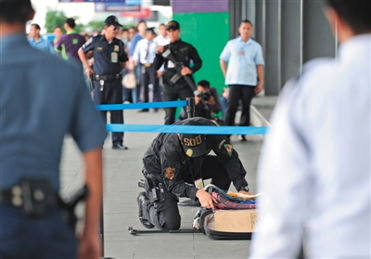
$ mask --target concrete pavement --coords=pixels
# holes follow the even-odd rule
[[[141,173],[142,165],[142,156],[156,135],[156,133],[125,133],[125,144],[131,149],[124,151],[111,150],[111,137],[107,138],[104,148],[105,174],[104,209],[104,222],[105,256],[119,259],[130,258],[198,258],[245,258],[249,255],[250,241],[214,241],[200,233],[194,234],[150,234],[138,236],[131,236],[126,229],[131,225],[135,228],[144,229],[138,220],[138,210],[136,202],[137,194],[142,190],[137,187],[137,180],[142,177]],[[82,166],[78,150],[70,138],[66,138],[62,162],[62,192],[67,193],[79,187],[82,182]],[[249,137],[247,142],[240,142],[238,136],[232,136],[232,142],[248,172],[247,179],[252,192],[256,193],[256,170],[262,141],[262,137]],[[148,124],[162,124],[164,113],[160,110],[157,114],[152,111],[148,113],[140,113],[136,111],[125,111],[125,123]],[[192,219],[198,208],[180,207],[182,222],[181,228],[192,228]],[[275,99],[268,100],[262,97],[254,99],[254,104],[266,107],[268,115],[270,107],[274,105]],[[255,124],[260,124],[259,120],[254,115]]]

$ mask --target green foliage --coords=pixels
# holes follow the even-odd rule
[[[46,16],[45,26],[48,33],[52,33],[54,30],[56,26],[61,26],[64,32],[65,32],[64,27],[65,20],[70,17],[68,17],[66,16],[63,11],[52,10],[48,10]],[[85,30],[85,28],[83,24],[81,24],[77,23],[78,17],[71,17],[69,18],[74,18],[76,22],[76,26],[75,31],[78,33],[84,32]]]
[[[48,33],[52,33],[53,32],[55,27],[57,26],[61,26],[63,28],[64,23],[67,17],[64,13],[63,11],[52,10],[48,10],[46,14],[45,27]]]
[[[104,21],[102,20],[103,21],[97,20],[94,20],[90,21],[87,25],[87,26],[90,32],[99,32],[103,29],[104,25]]]

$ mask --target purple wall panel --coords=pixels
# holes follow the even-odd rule
[[[171,3],[173,8],[173,12],[176,13],[201,13],[222,12],[228,12],[228,0],[172,0]]]

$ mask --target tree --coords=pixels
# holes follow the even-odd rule
[[[57,26],[61,26],[63,28],[64,23],[67,17],[64,13],[63,11],[52,10],[48,10],[46,14],[45,27],[48,33],[52,33],[53,32],[55,27]]]
[[[87,26],[90,30],[92,32],[100,32],[103,28],[105,23],[103,22],[105,21],[94,20],[92,21],[90,21]]]

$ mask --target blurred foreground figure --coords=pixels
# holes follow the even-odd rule
[[[70,64],[48,53],[32,47],[27,41],[25,34],[25,23],[35,15],[29,0],[0,0],[0,133],[0,258],[20,258],[55,259],[78,258],[91,259],[98,258],[100,254],[100,243],[97,232],[102,198],[102,163],[101,148],[106,135],[103,121],[91,100],[78,65]],[[63,142],[65,134],[70,134],[83,154],[85,169],[85,180],[89,190],[89,194],[86,205],[85,223],[78,249],[73,230],[64,220],[65,209],[58,195],[60,187],[60,161]]]
[[[371,222],[370,213],[371,171],[370,167],[371,131],[371,60],[371,0],[328,0],[327,18],[335,31],[337,25],[338,38],[341,45],[338,59],[325,59],[313,61],[307,64],[301,77],[287,84],[275,110],[272,129],[266,140],[259,171],[259,192],[265,193],[259,203],[259,218],[252,249],[252,258],[296,258],[299,254],[302,246],[305,258],[371,258]]]

